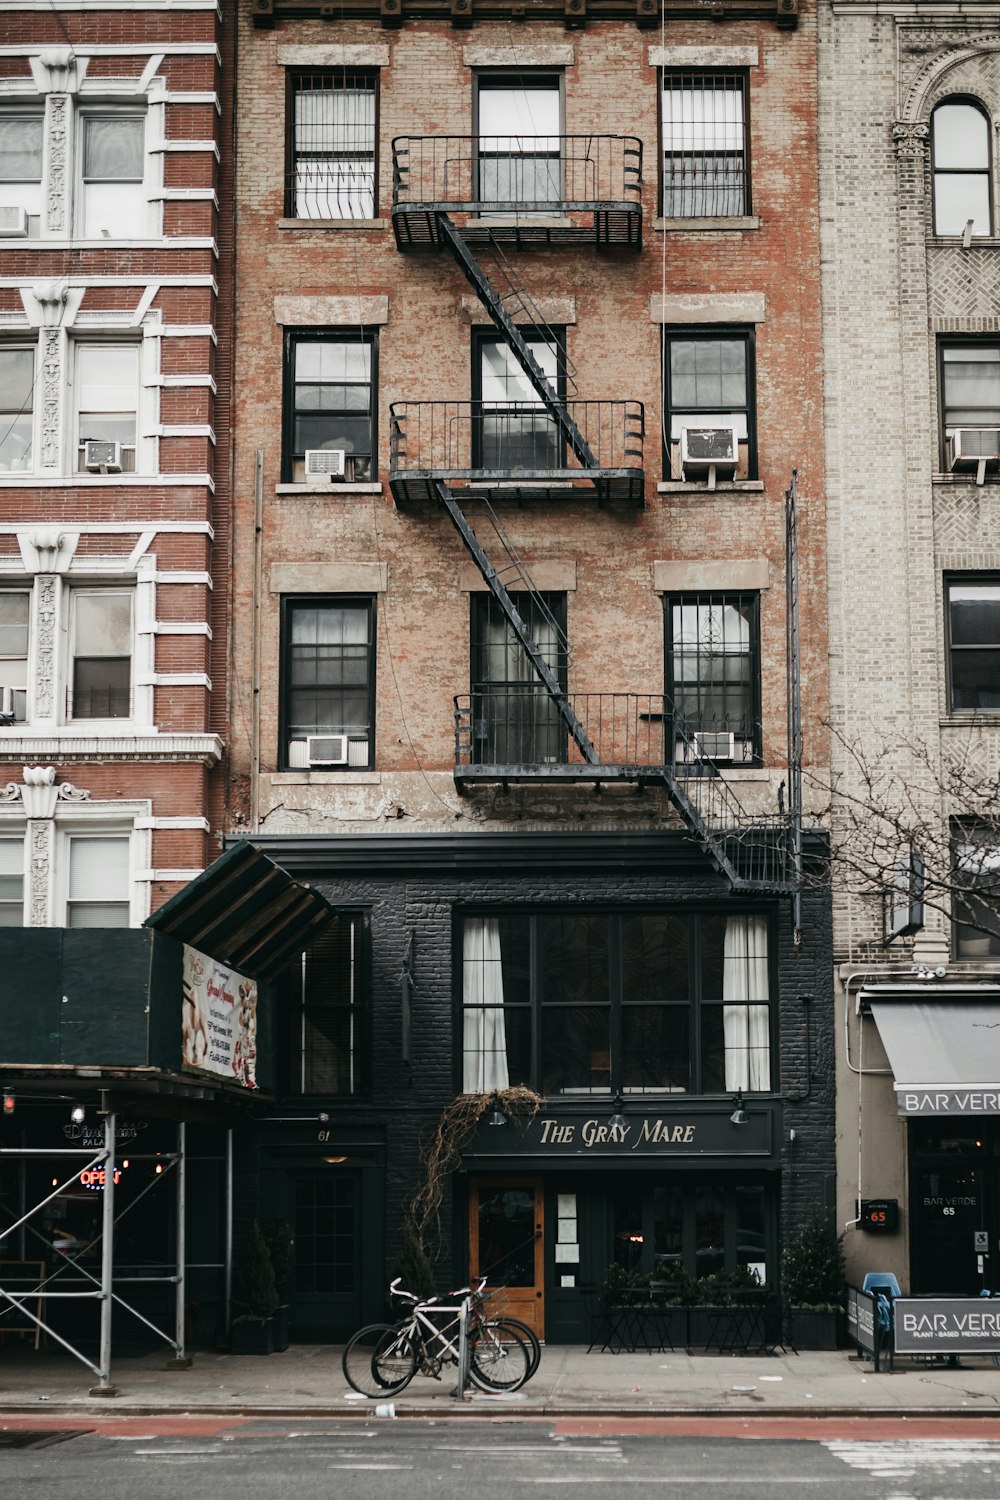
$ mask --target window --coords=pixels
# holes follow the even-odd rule
[[[0,837],[0,927],[19,927],[24,924],[24,838]]]
[[[569,912],[468,915],[461,922],[463,1090],[482,1093],[523,1083],[550,1097],[622,1092],[642,1094],[765,1092],[772,1088],[772,1048],[767,919],[760,915],[658,911],[619,913],[580,910]]]
[[[302,483],[308,478],[305,453],[315,450],[341,450],[344,455],[344,479],[356,481],[371,481],[375,471],[374,456],[377,451],[375,409],[377,335],[359,330],[351,334],[288,334],[284,473],[286,481]]]
[[[76,357],[77,466],[78,472],[133,472],[136,466],[137,417],[139,382],[139,348],[137,344],[101,344],[77,344]],[[88,449],[88,443],[102,446]]]
[[[613,1260],[629,1272],[642,1272],[673,1281],[682,1270],[694,1278],[731,1274],[740,1266],[756,1274],[760,1283],[774,1283],[776,1268],[774,1191],[763,1179],[750,1181],[741,1171],[739,1183],[720,1181],[692,1181],[689,1174],[673,1174],[672,1180],[651,1183],[643,1174],[622,1173],[613,1192]]]
[[[682,761],[694,752],[713,759],[759,763],[761,756],[759,598],[758,594],[677,594],[665,597],[666,653],[666,696],[672,709],[676,759]],[[696,737],[694,745],[688,748],[692,736]]]
[[[0,595],[0,726],[12,722],[23,722],[26,717],[26,702],[31,596],[28,590],[1,590]],[[10,689],[8,702],[4,689]]]
[[[931,120],[934,226],[935,233],[943,236],[964,234],[967,223],[972,220],[972,235],[987,236],[991,233],[990,190],[990,124],[987,116],[977,103],[965,100],[950,100],[935,107]]]
[[[560,202],[562,195],[560,159],[561,103],[561,80],[558,74],[481,75],[478,79],[477,105],[478,167],[479,173],[478,198],[483,203],[515,206],[520,211],[543,211]]]
[[[290,135],[286,213],[299,219],[369,219],[374,217],[376,200],[377,73],[340,69],[314,73],[290,73]]]
[[[41,113],[23,112],[0,113],[0,203],[15,211],[12,217],[16,220],[16,210],[21,209],[26,216],[23,227],[27,233],[37,235],[42,207],[41,186],[43,158],[44,121]]]
[[[996,458],[1000,441],[1000,343],[976,340],[950,341],[940,345],[940,376],[943,452],[942,465],[945,470],[956,465],[954,439],[961,428],[959,447],[963,459]]]
[[[145,114],[119,111],[97,112],[86,111],[80,116],[82,205],[80,229],[85,238],[131,238],[145,229],[147,203],[144,189],[145,159]]]
[[[954,903],[953,918],[953,937],[956,959],[973,961],[1000,958],[1000,825],[987,819],[955,819],[952,824],[952,847],[955,884],[958,890]]]
[[[374,763],[375,605],[373,598],[304,597],[284,599],[283,642],[283,763],[290,768],[370,768]]]
[[[686,427],[735,428],[738,461],[733,472],[735,478],[756,478],[757,466],[754,397],[755,378],[753,334],[747,331],[716,329],[694,331],[688,328],[664,331],[664,371],[665,433],[668,445],[664,461],[666,475],[682,479],[682,430]]]
[[[33,404],[35,373],[35,350],[29,347],[0,346],[0,473],[28,472],[32,467],[33,431]]]
[[[489,470],[519,470],[547,472],[563,466],[563,449],[557,426],[509,345],[498,335],[484,333],[476,336],[477,353],[474,370],[474,396],[482,401],[481,423],[477,425],[473,467]],[[564,336],[561,329],[540,337],[523,330],[525,341],[554,393],[565,396]]]
[[[749,199],[746,148],[746,80],[742,74],[693,74],[664,71],[662,82],[662,140],[663,144],[662,211],[665,217],[739,216],[749,213]]]
[[[1000,712],[1000,576],[955,578],[945,581],[949,661],[950,708],[954,711]]]
[[[130,841],[127,835],[115,836],[72,835],[68,838],[69,856],[66,926],[70,928],[125,927],[129,926],[129,857]]]
[[[132,713],[131,694],[132,662],[132,592],[76,589],[71,593],[70,652],[71,656],[67,716],[71,720],[130,718]]]
[[[364,1000],[367,982],[367,923],[360,913],[338,913],[323,936],[295,962],[281,986],[287,991],[282,1011],[288,1018],[288,1076],[291,1093],[350,1096],[362,1092]]]
[[[566,761],[566,730],[556,704],[538,676],[517,636],[492,593],[473,593],[471,599],[472,692],[473,704],[473,755],[478,765],[556,764]],[[530,595],[514,592],[511,597],[547,665],[565,690],[567,655],[565,594],[553,593]]]

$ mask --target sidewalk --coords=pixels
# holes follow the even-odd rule
[[[1000,1414],[1000,1370],[989,1357],[966,1356],[958,1369],[900,1363],[895,1372],[877,1374],[846,1351],[765,1356],[715,1356],[678,1353],[603,1354],[572,1345],[545,1347],[539,1369],[527,1386],[514,1394],[488,1395],[474,1391],[461,1403],[454,1396],[454,1370],[446,1370],[440,1382],[419,1376],[392,1403],[395,1416],[435,1416],[669,1415],[924,1416]],[[88,1395],[96,1380],[85,1366],[66,1355],[11,1345],[0,1348],[0,1413],[53,1412],[119,1414],[188,1413],[331,1417],[372,1416],[377,1404],[351,1392],[341,1372],[339,1347],[301,1344],[279,1354],[259,1357],[196,1352],[191,1369],[167,1369],[164,1354],[114,1361],[111,1375],[119,1394],[113,1398]]]

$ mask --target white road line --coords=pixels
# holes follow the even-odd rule
[[[872,1441],[826,1440],[823,1444],[832,1454],[851,1466],[881,1477],[893,1476],[908,1477],[918,1469],[954,1469],[970,1465],[978,1467],[1000,1465],[1000,1441],[984,1439],[951,1440],[927,1438],[908,1438],[899,1440]]]

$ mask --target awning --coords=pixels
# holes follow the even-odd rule
[[[899,1115],[1000,1115],[1000,1001],[974,1003],[963,999],[940,1004],[916,999],[912,1002],[871,1000],[870,1006],[894,1075]]]
[[[295,880],[247,841],[242,841],[229,848],[204,871],[151,915],[144,924],[167,934],[251,978],[272,979],[296,955],[311,944],[328,925],[334,912],[327,900],[312,888]]]

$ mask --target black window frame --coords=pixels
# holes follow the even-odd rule
[[[659,68],[658,73],[658,178],[657,199],[660,215],[670,219],[740,218],[752,215],[752,187],[750,145],[750,69],[724,68],[717,70],[704,69]],[[742,106],[743,147],[740,153],[713,153],[717,155],[738,155],[741,164],[740,207],[732,210],[681,214],[669,213],[666,194],[667,174],[666,167],[667,145],[664,115],[664,93],[668,81],[678,86],[676,92],[695,92],[699,83],[698,92],[707,93],[718,88],[739,93]],[[708,156],[707,151],[673,152],[676,157]]]
[[[942,98],[935,103],[930,116],[931,210],[933,234],[937,237],[948,239],[962,239],[962,230],[945,232],[938,227],[938,179],[945,176],[985,177],[987,192],[987,209],[988,223],[986,235],[975,235],[980,239],[989,237],[994,233],[995,213],[993,174],[993,127],[990,113],[981,100],[971,95],[960,94]],[[941,108],[964,105],[979,114],[983,122],[986,151],[986,167],[965,168],[959,167],[938,168],[936,158],[936,142],[935,117]]]
[[[310,480],[293,480],[294,466],[306,450],[297,451],[295,440],[296,419],[299,413],[295,403],[296,382],[295,375],[296,352],[300,345],[325,344],[351,346],[363,345],[370,349],[370,370],[368,414],[371,452],[368,456],[368,471],[361,482],[375,483],[378,475],[378,329],[365,327],[353,329],[327,328],[297,328],[286,328],[284,354],[284,380],[282,426],[282,483],[310,483]],[[329,413],[331,419],[356,414],[351,407]],[[329,481],[317,480],[312,483],[324,484]],[[348,459],[355,456],[348,452]]]
[[[1000,337],[993,335],[978,336],[973,334],[940,335],[937,345],[938,402],[940,446],[940,467],[942,472],[946,472],[948,467],[948,449],[949,433],[958,429],[1000,428]],[[948,405],[946,372],[949,362],[946,358],[947,351],[957,351],[964,349],[996,350],[996,406],[985,410],[995,410],[995,420],[949,421],[949,411],[957,410],[955,404]],[[988,481],[995,476],[988,471],[985,477]],[[959,411],[973,409],[957,407]]]
[[[278,982],[279,1014],[282,1018],[281,1061],[282,1092],[289,1098],[356,1099],[371,1094],[371,1012],[372,972],[371,913],[366,907],[338,907],[327,930],[286,968]],[[319,1028],[343,1016],[347,1020],[349,1038],[346,1057],[347,1086],[337,1086],[331,1075],[317,1078],[319,1059],[310,1060],[308,1043],[310,1023]],[[337,977],[336,989],[346,977],[347,989],[325,1003],[315,997],[322,992],[326,974]]]
[[[474,414],[471,450],[472,468],[509,469],[510,465],[486,465],[484,461],[486,411],[483,405],[483,354],[487,347],[509,346],[504,336],[492,328],[473,328],[471,351],[471,385]],[[532,342],[554,344],[557,368],[556,398],[565,407],[567,395],[567,368],[566,329],[564,325],[540,327],[520,326],[518,331],[529,346]],[[546,414],[546,420],[553,428],[553,451],[551,464],[530,472],[544,474],[566,466],[566,443],[561,431],[539,398],[539,411]],[[499,406],[489,408],[499,415],[510,414],[510,408]],[[513,350],[511,355],[521,364]]]
[[[1000,820],[970,815],[950,819],[952,866],[952,912],[951,933],[953,958],[959,962],[987,962],[993,967],[1000,958],[1000,868],[988,874],[984,880],[962,870],[959,855],[959,845],[980,845],[992,850],[1000,850]],[[978,906],[980,910],[978,922],[968,920],[966,914],[972,914]],[[987,893],[985,899],[981,893],[985,885]],[[968,891],[968,897],[962,897],[963,889]],[[977,952],[971,949],[972,942],[976,944]]]
[[[752,1000],[746,1003],[768,1005],[768,1088],[743,1088],[741,1092],[762,1098],[780,1093],[780,1003],[774,911],[748,903],[738,907],[706,906],[701,907],[582,905],[567,907],[555,903],[550,906],[470,906],[456,911],[453,936],[454,1010],[454,1084],[456,1092],[465,1092],[464,928],[467,920],[506,919],[527,923],[527,931],[515,945],[521,987],[528,987],[528,998],[509,1002],[505,983],[504,1012],[506,1023],[516,1009],[527,1014],[530,1052],[527,1085],[549,1099],[569,1104],[622,1094],[625,1099],[731,1098],[736,1090],[724,1084],[705,1089],[707,1012],[739,1001],[724,1002],[721,991],[723,956],[721,947],[709,957],[705,939],[711,923],[718,923],[723,944],[727,918],[761,918],[766,922],[768,995],[766,1001]],[[539,924],[552,919],[608,921],[608,1051],[607,1084],[550,1091],[545,1090],[543,1022],[547,1011],[559,1013],[560,1001],[546,999],[542,992],[544,956]],[[626,939],[626,924],[640,918],[668,918],[690,924],[687,952],[687,999],[678,1002],[650,1001],[651,1008],[665,1005],[684,1011],[687,1024],[688,1087],[631,1085],[625,1079],[625,1047],[622,1028],[626,1010],[645,1003],[626,996],[626,963],[632,951]],[[717,977],[721,993],[709,993],[711,982]],[[599,1009],[602,1002],[587,1002],[588,1008]]]
[[[286,75],[285,142],[285,176],[284,211],[286,217],[302,222],[367,222],[377,217],[379,211],[380,139],[380,69],[376,67],[320,67],[316,68],[289,68]],[[358,90],[359,83],[374,95],[374,112],[371,157],[372,163],[371,214],[346,213],[327,216],[297,213],[298,164],[300,157],[312,157],[296,147],[295,98],[307,82],[318,83],[335,94],[338,88]],[[322,157],[316,154],[316,160],[336,160],[336,157]],[[356,159],[347,153],[344,159]]]
[[[501,67],[475,68],[473,76],[472,119],[475,158],[474,195],[477,201],[509,205],[512,212],[517,211],[518,197],[488,198],[485,193],[479,162],[490,155],[480,150],[481,129],[480,95],[484,90],[521,89],[527,92],[556,92],[558,104],[559,125],[556,137],[560,144],[557,152],[517,152],[503,153],[511,158],[537,156],[541,159],[559,161],[559,192],[556,198],[544,201],[551,204],[553,212],[558,212],[565,192],[564,171],[562,164],[562,145],[565,135],[565,70],[559,67],[545,67],[514,69]]]
[[[568,757],[567,729],[552,697],[530,664],[494,596],[488,590],[470,591],[470,686],[473,709],[473,764],[564,764]],[[509,594],[537,643],[540,625],[546,626],[558,652],[553,670],[563,692],[567,691],[567,655],[560,643],[568,640],[567,619],[568,598],[565,591],[541,591],[536,597],[513,589]],[[504,626],[504,655],[510,660],[509,652],[519,653],[524,678],[514,675],[501,680],[487,676],[488,650],[486,627],[491,623]],[[512,742],[520,748],[545,749],[541,761],[521,755],[496,757],[497,745],[508,746]],[[490,696],[496,696],[500,708],[496,719],[485,713]],[[516,722],[512,722],[512,708],[516,708]],[[522,710],[531,710],[528,718]]]
[[[954,638],[954,620],[951,590],[964,586],[985,586],[996,590],[998,608],[1000,608],[1000,572],[945,573],[943,584],[945,615],[945,632],[947,667],[946,673],[948,710],[950,714],[994,718],[1000,715],[1000,672],[995,680],[987,670],[984,674],[984,684],[997,681],[997,701],[994,705],[956,704],[956,656],[972,657],[978,653],[986,654],[991,653],[1000,661],[1000,635],[996,642],[956,642]]]
[[[674,627],[673,612],[675,607],[690,607],[734,606],[739,610],[747,609],[750,629],[749,651],[745,654],[750,660],[749,707],[752,718],[749,734],[741,734],[737,728],[730,729],[728,721],[719,728],[717,721],[708,725],[699,717],[698,724],[688,720],[687,726],[692,732],[717,733],[733,733],[748,746],[750,754],[737,758],[737,763],[750,767],[763,766],[762,702],[761,594],[756,590],[695,590],[664,593],[664,635],[665,749],[668,756],[674,739],[675,706],[677,694],[674,670]]]
[[[279,744],[277,763],[280,770],[293,770],[290,758],[290,745],[293,723],[291,708],[293,653],[292,622],[294,611],[321,608],[354,609],[367,612],[368,619],[367,724],[368,755],[364,764],[323,767],[327,772],[369,770],[375,768],[376,720],[377,635],[377,594],[290,594],[281,596],[280,629]],[[361,731],[331,725],[304,732],[322,736],[344,734],[362,736]]]
[[[662,431],[662,461],[664,478],[669,481],[675,478],[671,461],[673,417],[675,413],[671,387],[671,349],[674,343],[693,342],[709,344],[725,341],[743,344],[745,351],[746,397],[743,406],[696,405],[678,402],[676,413],[736,415],[745,415],[747,427],[747,467],[745,480],[756,480],[758,476],[756,401],[757,384],[756,371],[755,328],[738,325],[666,325],[663,330],[661,351],[663,416]],[[678,442],[678,471],[676,477],[680,477],[680,451]]]

